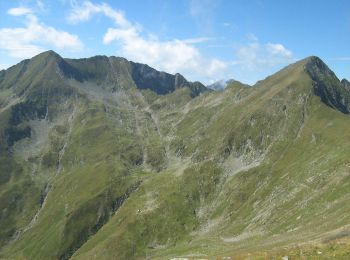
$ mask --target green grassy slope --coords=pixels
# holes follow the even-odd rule
[[[47,53],[13,67],[0,77],[0,96],[1,144],[0,187],[1,231],[0,236],[1,256],[5,258],[34,259],[168,259],[176,257],[202,258],[231,256],[244,258],[249,253],[256,257],[294,255],[317,256],[321,254],[345,256],[348,248],[346,243],[334,248],[333,241],[341,236],[346,242],[350,217],[349,190],[350,145],[348,146],[350,121],[348,116],[347,91],[339,81],[319,59],[312,57],[291,65],[251,87],[235,82],[222,92],[206,92],[194,98],[194,85],[185,85],[166,95],[157,95],[150,86],[140,87],[133,79],[131,66],[126,60],[99,56],[91,59],[75,60],[64,60],[52,53]],[[37,61],[45,70],[41,74],[33,73],[22,80],[19,70]],[[37,132],[47,126],[47,133]]]

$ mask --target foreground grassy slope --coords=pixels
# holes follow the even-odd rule
[[[345,109],[346,101],[338,98],[345,91],[339,81],[318,58],[313,57],[291,65],[251,87],[235,82],[223,92],[206,92],[193,99],[193,88],[184,86],[167,95],[159,95],[149,89],[137,88],[122,65],[126,61],[97,57],[92,60],[68,60],[69,65],[79,69],[78,63],[84,63],[82,71],[71,71],[62,83],[68,89],[65,106],[59,106],[53,101],[49,107],[44,101],[43,118],[34,113],[22,118],[16,128],[23,135],[27,125],[35,132],[33,121],[48,121],[49,127],[46,142],[42,141],[39,152],[35,153],[29,149],[30,158],[19,151],[32,146],[22,140],[32,140],[36,135],[22,136],[12,144],[4,143],[3,154],[12,176],[11,183],[3,172],[3,188],[19,192],[15,183],[27,180],[31,183],[27,195],[4,220],[14,219],[16,224],[7,224],[13,231],[1,236],[3,245],[0,256],[7,258],[40,259],[167,259],[177,257],[245,257],[249,254],[257,258],[284,256],[347,256],[350,212],[349,199],[349,185],[350,149],[348,144],[350,121]],[[118,78],[123,84],[116,84],[107,68],[113,68],[125,74]],[[6,109],[0,114],[7,126],[9,114]],[[91,77],[94,66],[99,68],[98,77]],[[333,97],[325,100],[324,93],[334,93]],[[10,104],[5,91],[4,108]],[[103,67],[88,62],[103,62]],[[37,167],[34,175],[30,172],[31,167]],[[16,236],[12,237],[14,230],[20,230]]]
[[[127,258],[167,258],[183,256],[232,256],[246,252],[258,252],[295,243],[327,239],[329,231],[348,225],[350,208],[345,204],[349,198],[348,179],[349,155],[348,137],[345,131],[350,125],[349,117],[336,110],[331,109],[314,94],[313,82],[305,68],[309,59],[290,66],[273,76],[259,83],[255,88],[249,89],[239,86],[231,86],[222,94],[206,94],[175,110],[171,100],[176,97],[177,93],[154,101],[152,107],[160,109],[157,115],[163,123],[161,128],[170,150],[169,168],[156,176],[150,175],[144,185],[140,187],[104,227],[73,255],[74,259],[98,258],[111,259],[116,257]],[[309,255],[318,254],[315,250],[310,249]],[[304,252],[310,248],[304,245]],[[288,253],[287,250],[275,253]],[[338,254],[345,253],[343,248]]]
[[[164,124],[162,130],[164,135],[172,137],[168,141],[171,155],[169,168],[159,177],[149,177],[144,189],[138,190],[106,225],[73,255],[82,259],[94,256],[107,258],[122,256],[126,258],[149,256],[163,258],[185,255],[219,255],[223,252],[254,251],[277,247],[299,241],[308,241],[325,236],[326,232],[346,225],[350,208],[343,204],[349,196],[346,184],[349,148],[345,141],[348,137],[344,130],[350,125],[347,116],[326,106],[313,92],[312,81],[304,69],[304,63],[299,63],[260,83],[256,90],[233,86],[220,96],[216,94],[207,94],[176,110],[171,104],[173,96],[168,96],[164,104],[162,99],[154,101],[152,107],[163,107],[158,114]],[[183,225],[178,234],[176,226],[179,221]],[[331,153],[328,148],[334,145],[338,148]],[[172,202],[162,206],[163,201]],[[164,239],[159,233],[167,234]],[[173,128],[169,127],[170,122],[174,123]],[[321,213],[322,218],[314,218]],[[178,163],[179,156],[182,164]]]

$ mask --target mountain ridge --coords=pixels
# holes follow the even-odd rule
[[[106,77],[106,75],[89,75],[88,71],[84,73],[78,72],[76,67],[74,67],[74,63],[81,68],[84,62],[96,62],[101,66],[108,66],[112,71],[108,73],[114,73],[113,70],[113,62],[116,64],[120,63],[125,66],[131,66],[130,71],[131,77],[137,87],[141,89],[150,89],[158,94],[166,94],[172,92],[177,88],[186,87],[190,88],[194,97],[207,90],[201,82],[188,82],[181,74],[177,73],[174,75],[164,72],[155,70],[147,65],[126,60],[125,58],[112,56],[109,57],[101,55],[94,56],[90,58],[76,59],[63,59],[56,53],[52,51],[48,51],[47,53],[59,59],[66,62],[66,64],[60,64],[60,68],[62,69],[66,76],[76,78],[79,82],[90,77]],[[97,67],[93,70],[97,71]],[[66,66],[68,63],[69,67]]]
[[[179,74],[173,75],[157,71],[144,64],[135,65],[123,58],[100,56],[85,59],[64,59],[54,52],[47,52],[10,68],[0,76],[0,256],[6,259],[116,259],[159,259],[200,257],[204,258],[221,257],[271,256],[276,257],[318,256],[317,250],[322,250],[322,256],[346,256],[350,210],[349,177],[350,153],[348,142],[350,135],[347,130],[350,126],[346,88],[318,57],[310,57],[290,65],[250,87],[234,83],[221,92],[203,90],[202,84],[190,83]],[[339,236],[345,244],[334,243],[334,238]]]

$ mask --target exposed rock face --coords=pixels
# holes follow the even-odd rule
[[[158,71],[145,64],[142,64],[129,61],[123,58],[116,57],[96,56],[88,59],[80,59],[76,60],[68,59],[64,60],[60,58],[60,67],[66,77],[72,77],[81,82],[85,80],[94,80],[100,83],[107,81],[112,84],[117,82],[119,86],[130,87],[130,85],[134,85],[140,89],[149,89],[153,91],[157,94],[162,95],[174,92],[176,89],[185,87],[190,88],[193,96],[196,96],[203,92],[208,91],[206,87],[199,82],[195,84],[187,81],[182,75],[178,73],[174,75],[164,72]]]
[[[350,91],[350,82],[346,79],[342,79],[341,83],[342,83],[345,88],[349,91]]]
[[[202,84],[198,82],[194,83],[188,82],[182,75],[178,73],[174,75],[164,72],[160,72],[148,66],[148,65],[130,62],[132,73],[131,71],[132,78],[138,88],[143,89],[149,89],[153,91],[158,94],[164,95],[175,91],[176,89],[186,87],[190,88],[193,96],[196,96],[208,89]]]
[[[339,110],[344,113],[348,114],[350,111],[350,94],[349,89],[344,86],[346,86],[346,82],[342,84],[333,72],[328,67],[322,60],[317,57],[311,57],[307,59],[306,66],[306,70],[310,75],[314,82],[314,90],[315,94],[319,96],[324,103]]]

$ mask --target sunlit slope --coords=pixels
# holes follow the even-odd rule
[[[303,243],[306,251],[311,241],[332,243],[335,237],[347,235],[350,216],[349,196],[350,176],[349,115],[348,90],[320,59],[311,57],[291,65],[251,87],[235,81],[222,92],[209,92],[199,83],[189,83],[179,75],[160,73],[144,65],[134,64],[123,59],[98,56],[90,59],[66,60],[53,53],[47,53],[36,58],[44,69],[33,73],[28,79],[38,78],[38,85],[23,83],[22,76],[0,75],[2,132],[1,155],[7,168],[1,168],[2,183],[0,193],[2,215],[0,224],[7,228],[0,235],[2,245],[1,254],[5,258],[44,259],[128,259],[227,256],[254,254],[258,257],[273,249],[288,254],[288,246]],[[23,103],[32,105],[32,113],[21,113]],[[50,79],[57,85],[39,84],[43,79]],[[332,253],[344,255],[344,247]],[[12,208],[3,203],[10,201],[17,207]],[[23,88],[28,94],[14,92]],[[17,86],[12,80],[19,77]],[[17,72],[21,67],[9,69]],[[42,65],[41,58],[49,65]],[[34,59],[23,63],[34,63]],[[317,250],[310,253],[317,255]]]
[[[314,84],[319,83],[312,80],[306,66],[316,58],[311,58],[290,66],[261,82],[251,89],[238,85],[232,86],[223,93],[206,94],[174,110],[171,96],[156,100],[151,107],[162,107],[158,114],[162,125],[162,130],[169,140],[171,153],[182,160],[182,164],[174,160],[174,166],[154,177],[149,177],[145,186],[134,193],[113,218],[73,256],[83,259],[94,256],[105,258],[124,257],[160,257],[220,255],[224,252],[248,252],[308,241],[328,236],[325,232],[348,225],[350,208],[345,204],[349,196],[348,187],[349,147],[347,130],[349,123],[348,116],[326,105],[315,95]]]

